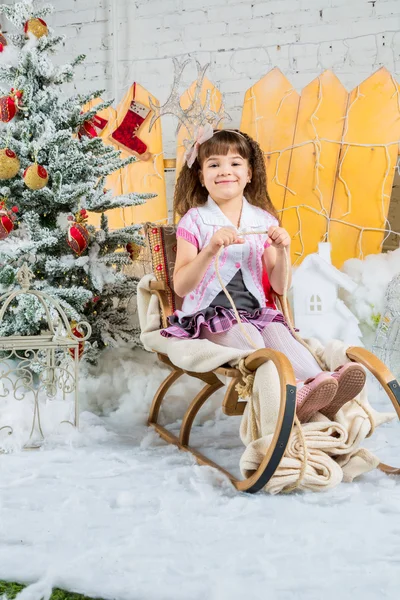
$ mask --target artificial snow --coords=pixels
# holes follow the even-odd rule
[[[32,584],[19,595],[19,600],[45,600],[55,586],[93,596],[118,600],[184,600],[295,599],[358,599],[397,598],[400,581],[399,557],[400,541],[398,519],[400,499],[400,479],[375,471],[350,484],[342,484],[328,492],[318,494],[306,493],[272,496],[263,493],[248,495],[237,492],[224,475],[209,467],[198,467],[192,456],[164,443],[146,424],[150,403],[157,388],[169,371],[156,360],[156,356],[137,349],[104,352],[96,371],[81,377],[82,412],[80,432],[59,421],[59,411],[43,419],[47,438],[41,449],[0,455],[0,578]],[[191,443],[235,473],[244,448],[238,437],[239,417],[224,417],[220,409],[222,394],[220,390],[200,411]],[[160,419],[177,427],[184,411],[201,384],[184,376],[171,390]],[[369,441],[369,448],[393,466],[400,463],[400,430],[397,421],[379,428]],[[384,411],[391,410],[390,402],[371,381],[373,406]],[[4,415],[0,404],[0,428]]]

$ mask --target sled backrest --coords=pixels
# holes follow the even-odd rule
[[[163,302],[160,302],[161,314],[164,328],[167,325],[167,317],[182,306],[182,299],[175,294],[173,283],[173,272],[175,267],[177,246],[176,233],[177,225],[163,225],[151,223],[145,223],[145,233],[150,251],[153,271],[157,281],[164,285],[158,289],[163,292]]]

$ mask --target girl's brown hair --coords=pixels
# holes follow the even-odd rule
[[[201,185],[199,174],[205,159],[213,155],[227,155],[229,151],[236,152],[245,159],[247,159],[252,172],[251,182],[247,184],[244,190],[244,194],[248,202],[263,209],[278,218],[277,212],[272,203],[267,190],[267,179],[263,154],[258,143],[246,134],[235,130],[219,130],[214,132],[213,137],[200,145],[198,156],[190,169],[185,162],[180,173],[175,187],[174,200],[174,213],[183,216],[191,208],[205,204],[208,196],[207,189]]]

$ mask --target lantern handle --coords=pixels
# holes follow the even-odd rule
[[[82,330],[86,330],[86,334],[82,337],[77,337],[73,332],[69,321],[60,303],[54,298],[45,293],[30,289],[31,281],[34,277],[34,275],[25,262],[17,273],[16,278],[21,288],[8,294],[3,294],[0,298],[0,302],[4,301],[0,311],[0,323],[2,322],[5,312],[13,300],[20,295],[27,294],[36,297],[45,311],[48,326],[52,335],[57,338],[58,336],[56,330],[59,324],[64,326],[68,338],[80,342],[86,341],[90,338],[92,331],[90,324],[85,321],[81,321],[76,325]],[[57,317],[53,320],[45,300],[56,310]]]

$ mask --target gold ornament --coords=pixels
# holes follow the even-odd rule
[[[23,174],[25,185],[29,188],[33,190],[37,190],[41,189],[47,185],[49,177],[46,169],[42,166],[35,163],[28,167]]]
[[[20,168],[20,162],[17,156],[13,151],[8,148],[0,149],[0,180],[10,179],[14,177],[18,172]]]
[[[48,34],[48,29],[47,25],[43,19],[37,18],[30,18],[25,24],[24,30],[26,35],[31,32],[36,38],[40,38]]]
[[[130,242],[126,244],[126,250],[128,253],[132,261],[136,261],[139,257],[142,251],[143,247],[136,244],[132,242]]]

